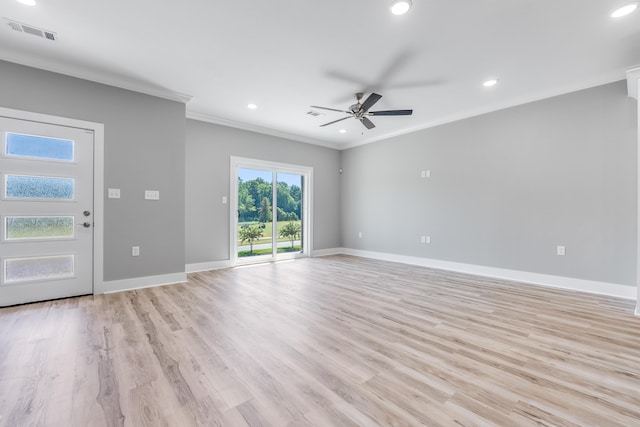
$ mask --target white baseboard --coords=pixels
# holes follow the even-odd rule
[[[216,261],[198,263],[186,264],[185,269],[186,273],[193,273],[227,268],[231,267],[231,260],[220,260]],[[326,256],[330,255],[343,254],[345,250],[342,248],[329,248],[331,249],[312,250],[312,257]]]
[[[101,288],[96,290],[95,294],[101,294],[118,292],[144,288],[181,283],[187,282],[187,277],[186,273],[181,272],[179,273],[175,273],[162,275],[142,277],[128,279],[109,281],[103,281]]]
[[[332,248],[313,251],[313,257],[319,257],[332,255],[343,254],[420,266],[487,277],[495,278],[556,288],[610,296],[633,300],[637,301],[635,315],[640,316],[640,301],[636,287],[617,284],[513,270],[424,258],[346,248]],[[95,294],[110,293],[186,282],[188,273],[226,268],[230,267],[230,260],[222,260],[202,263],[186,264],[186,273],[177,273],[111,281],[104,281]]]
[[[222,260],[218,261],[206,262],[198,263],[186,264],[185,269],[187,273],[192,273],[228,268],[231,266],[230,260]]]
[[[638,291],[636,287],[617,284],[535,273],[476,265],[425,258],[408,256],[345,248],[341,248],[343,254],[421,266],[438,269],[506,280],[556,288],[579,291],[627,299],[636,300]],[[640,315],[640,300],[636,309],[636,314]]]
[[[328,256],[333,255],[344,254],[345,249],[343,248],[328,248],[330,249],[325,249],[313,250],[312,253],[312,257],[317,257]]]

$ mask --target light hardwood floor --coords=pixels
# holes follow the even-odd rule
[[[191,274],[188,283],[135,291],[33,304],[0,310],[0,425],[13,426],[377,426],[494,426],[640,426],[640,318],[633,316],[633,301],[518,284],[346,256],[335,256]]]

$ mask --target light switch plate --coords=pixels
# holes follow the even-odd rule
[[[145,190],[145,199],[148,200],[159,200],[160,198],[159,191],[155,190]]]
[[[108,198],[115,199],[119,199],[120,197],[120,189],[109,188],[108,191]]]

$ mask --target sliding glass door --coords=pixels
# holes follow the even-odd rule
[[[233,263],[247,263],[262,262],[307,255],[309,251],[310,230],[309,219],[311,168],[233,157],[231,167],[232,175],[231,204],[232,214],[231,259]]]
[[[303,212],[303,176],[299,174],[285,173],[277,173],[276,178],[277,182],[276,189],[277,196],[276,217],[274,224],[276,224],[276,236],[278,237],[277,254],[290,253],[301,253],[303,245],[303,236],[302,231],[304,223]]]
[[[273,175],[272,171],[244,168],[238,168],[238,177],[237,204],[238,218],[236,242],[238,258],[272,256],[274,239],[272,226],[273,220]]]

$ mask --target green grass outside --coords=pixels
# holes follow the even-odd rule
[[[262,229],[263,233],[263,237],[260,239],[253,242],[253,244],[270,243],[272,240],[272,223],[266,223],[264,229]],[[278,231],[285,225],[291,221],[277,221],[277,229]],[[260,223],[242,223],[238,225],[238,235],[241,228],[243,224],[247,225],[252,226],[260,225]],[[276,242],[290,242],[290,240],[286,238],[279,237],[279,234]],[[243,243],[238,239],[238,246],[248,245],[248,241]],[[301,224],[300,220],[292,222],[296,223]]]
[[[271,255],[272,249],[269,248],[265,249],[254,250],[252,254],[251,251],[238,251],[238,257],[245,257],[263,255]],[[293,247],[281,247],[277,249],[277,253],[301,252],[301,246],[297,245]]]

